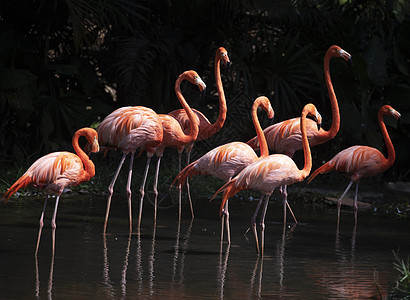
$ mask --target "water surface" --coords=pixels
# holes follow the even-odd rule
[[[51,253],[51,238],[50,221],[54,204],[53,200],[49,201],[38,257],[34,256],[38,227],[38,221],[43,205],[43,198],[18,199],[0,206],[0,299],[91,299],[153,298],[182,299],[213,299],[217,298],[236,299],[278,298],[287,299],[377,299],[384,295],[394,286],[398,273],[394,270],[392,250],[400,250],[400,256],[405,257],[410,254],[410,232],[404,222],[374,215],[370,212],[360,211],[356,228],[351,210],[342,211],[339,232],[336,225],[336,209],[332,207],[316,208],[300,205],[293,205],[294,211],[302,225],[282,227],[282,206],[273,200],[269,205],[266,221],[265,258],[257,257],[253,234],[244,235],[257,202],[231,202],[231,215],[232,245],[223,244],[222,249],[219,241],[220,225],[217,202],[209,204],[207,199],[194,199],[196,218],[191,222],[187,203],[185,203],[182,222],[178,225],[177,208],[159,209],[157,227],[152,226],[152,207],[147,200],[144,208],[141,235],[128,234],[127,208],[125,197],[115,194],[106,237],[102,233],[106,201],[103,196],[62,196],[57,217],[56,252],[53,260]]]

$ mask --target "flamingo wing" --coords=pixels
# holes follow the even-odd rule
[[[99,125],[97,129],[100,144],[118,147],[126,153],[134,151],[140,147],[144,149],[151,150],[150,148],[158,146],[162,142],[163,133],[161,123],[157,114],[152,110],[148,108],[140,106],[133,107],[123,107],[116,110],[106,117]]]
[[[260,191],[267,194],[272,193],[275,188],[284,185],[288,185],[303,180],[300,176],[300,172],[293,160],[286,155],[278,154],[274,154],[256,161],[245,168],[236,176],[236,187],[241,189],[251,189]]]
[[[81,159],[75,154],[68,152],[55,152],[44,156],[35,161],[31,167],[12,185],[3,197],[9,199],[16,191],[29,185],[33,185],[50,192],[61,194],[65,187],[77,185],[86,180],[83,179],[84,169]]]
[[[267,141],[269,150],[278,153],[282,153],[292,157],[295,151],[303,149],[300,125],[300,118],[298,117],[280,122],[272,125],[264,129],[264,133]],[[307,135],[310,146],[314,146],[319,144],[323,141],[320,139],[323,129],[318,130],[316,121],[310,119],[306,119],[306,127]],[[253,137],[250,141],[246,142],[254,149],[260,148],[257,137]]]
[[[187,114],[185,110],[183,109],[179,109],[177,110],[171,111],[171,112],[167,114],[175,118],[180,124],[185,134],[189,134],[190,130],[190,122]],[[199,131],[198,136],[196,140],[198,141],[206,138],[208,137],[203,137],[204,131],[205,133],[207,126],[208,128],[211,123],[210,122],[204,114],[199,111],[195,109],[192,109],[196,116],[198,121]]]
[[[225,181],[234,176],[241,170],[258,159],[258,157],[249,145],[241,142],[233,142],[214,148],[199,159],[197,161],[195,168],[201,174],[209,174]]]
[[[347,174],[353,181],[357,181],[362,177],[367,177],[379,174],[386,170],[385,163],[386,159],[380,151],[372,147],[366,146],[352,146],[338,153],[328,162],[323,165],[313,172],[309,179],[309,182],[319,174],[324,174],[332,171],[336,171]]]
[[[182,147],[181,150],[182,151],[184,145],[181,140],[181,137],[185,136],[185,134],[182,129],[180,123],[173,117],[167,114],[160,114],[158,115],[161,121],[163,129],[163,139],[160,147]],[[189,128],[188,131],[189,133]]]
[[[178,181],[178,185],[183,185],[186,181],[186,177],[191,177],[198,174],[203,175],[212,175],[224,181],[227,181],[236,175],[244,168],[259,158],[250,146],[242,142],[232,142],[212,149],[200,158],[183,169],[174,180],[171,185]]]

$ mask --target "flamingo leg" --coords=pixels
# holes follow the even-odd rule
[[[194,219],[194,215],[192,201],[190,193],[190,189],[189,180],[187,176],[186,183],[187,191],[189,203],[190,205],[191,215],[192,219]],[[190,158],[192,147],[192,145],[191,148],[187,153],[187,164],[188,166],[190,162]]]
[[[357,181],[356,184],[355,194],[354,203],[354,211],[355,223],[355,227],[357,223],[357,213],[358,209],[357,200],[358,195],[359,181]]]
[[[56,198],[55,206],[53,214],[51,223],[52,227],[52,254],[54,257],[55,249],[55,240],[56,222],[56,216],[59,202],[60,196],[59,194]]]
[[[224,225],[226,225],[228,243],[229,244],[231,243],[230,238],[230,233],[229,218],[229,214],[228,203],[229,199],[227,199],[224,208],[222,212],[221,225],[221,236],[220,240],[222,244],[223,240],[224,230]],[[231,179],[231,176],[227,181],[228,183]]]
[[[287,200],[287,195],[288,197],[287,190],[287,185],[280,187],[280,192],[282,196],[282,200],[283,198],[285,202],[284,205],[286,204],[296,224],[298,223],[298,222],[295,216],[291,207],[290,206],[288,201]],[[285,219],[286,221],[286,217],[284,220],[284,224],[286,224]],[[285,213],[286,215],[286,212]]]
[[[154,197],[154,226],[156,225],[157,209],[158,190],[159,189],[157,189],[159,172],[162,155],[160,156],[158,156],[154,181],[153,187]]]
[[[152,156],[147,156],[147,160],[145,169],[142,182],[139,190],[141,195],[140,202],[139,212],[138,225],[138,234],[140,231],[140,227],[142,216],[143,203],[143,199],[145,194],[144,190],[147,177],[150,163],[151,159]]]
[[[269,201],[270,195],[266,195],[265,201],[263,209],[260,223],[261,229],[261,255],[263,258],[264,252],[264,237],[265,225],[264,220],[266,215],[267,209],[267,208]],[[286,205],[284,210],[285,212],[286,214]]]
[[[224,230],[226,226],[227,234],[228,244],[230,244],[230,237],[229,218],[229,211],[228,206],[229,198],[226,202],[222,211],[221,224],[221,236],[220,240],[222,244],[223,240]]]
[[[131,199],[132,194],[131,189],[131,182],[133,166],[134,157],[135,153],[131,153],[129,168],[127,183],[126,189],[127,193],[127,198],[129,213],[129,231],[131,234],[132,230],[132,218]]]
[[[346,194],[349,190],[352,184],[353,184],[353,180],[352,182],[351,180],[347,187],[343,193],[337,201],[338,211],[338,222],[339,224],[340,215],[341,201],[342,199]]]
[[[256,208],[253,216],[251,220],[251,226],[252,226],[255,239],[257,251],[258,255],[259,253],[259,245],[257,233],[256,226],[256,218],[258,214],[259,210],[265,196],[265,195],[262,194],[261,199],[260,199]]]
[[[123,154],[123,155],[118,166],[115,174],[108,188],[108,192],[109,194],[107,202],[106,214],[105,219],[103,231],[104,234],[106,231],[107,224],[110,210],[111,201],[113,193],[113,188],[116,181],[119,173],[124,162],[127,154]]]
[[[47,202],[47,200],[49,196],[47,196],[45,200],[43,208],[39,222],[39,229],[37,243],[36,247],[35,256],[37,256],[39,245],[40,240],[43,226],[44,226],[44,221],[43,223],[44,218],[44,214]]]
[[[178,200],[178,212],[179,220],[178,218],[179,224],[181,220],[182,208],[182,189],[181,185],[178,185],[178,193],[179,191]],[[180,174],[181,170],[181,165],[182,153],[179,153],[178,160],[179,158],[178,165],[178,171]]]

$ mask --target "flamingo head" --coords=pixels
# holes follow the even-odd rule
[[[346,61],[351,61],[351,55],[346,51],[339,47],[340,46],[332,45],[328,50],[329,54],[332,56],[336,57],[340,57],[342,58]]]
[[[81,135],[85,136],[88,142],[85,147],[85,151],[88,153],[92,152],[95,153],[100,151],[98,140],[98,134],[96,130],[92,128],[83,128],[79,130],[76,132],[80,132]]]
[[[199,75],[198,76],[197,72],[191,70],[186,72],[188,76],[187,79],[189,81],[193,84],[197,85],[199,89],[201,92],[201,96],[205,95],[206,91],[206,85]]]
[[[229,68],[231,62],[228,56],[227,50],[223,47],[219,47],[217,51],[217,59],[221,61],[222,61],[222,65],[226,67],[227,68]]]
[[[308,115],[312,117],[316,122],[317,124],[318,130],[320,130],[322,122],[322,118],[320,114],[316,108],[314,104],[308,103],[310,104],[306,104],[302,112],[302,117],[306,117]]]
[[[382,117],[384,115],[390,115],[394,117],[398,122],[398,127],[400,127],[401,123],[401,114],[392,107],[389,105],[385,105],[380,108],[379,113],[381,116],[379,117]]]
[[[270,101],[267,97],[263,96],[259,96],[255,101],[256,104],[260,107],[268,114],[268,118],[271,119],[273,119],[274,115],[274,111],[271,105]]]

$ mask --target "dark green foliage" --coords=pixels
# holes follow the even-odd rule
[[[183,85],[183,91],[191,105],[202,112],[213,122],[218,114],[218,99],[216,91],[213,65],[215,50],[220,46],[227,48],[232,63],[231,68],[222,74],[228,106],[228,118],[223,129],[212,139],[199,143],[193,158],[197,157],[217,145],[234,140],[245,141],[255,135],[249,114],[251,102],[259,95],[266,95],[271,99],[275,112],[275,122],[299,115],[304,103],[313,102],[324,116],[324,129],[330,128],[330,107],[323,74],[323,58],[328,47],[335,43],[353,55],[353,66],[340,59],[331,60],[330,70],[341,113],[341,130],[333,141],[313,149],[314,168],[343,148],[356,144],[370,144],[385,152],[376,117],[377,112],[381,105],[388,103],[402,113],[403,128],[397,129],[393,120],[386,119],[397,153],[397,163],[385,175],[388,180],[409,180],[410,69],[409,4],[406,0],[364,1],[315,1],[303,0],[266,2],[262,1],[141,1],[121,0],[23,1],[1,1],[0,6],[0,148],[3,166],[31,162],[40,155],[55,150],[69,148],[71,136],[76,129],[96,123],[117,107],[128,105],[145,105],[163,114],[179,107],[174,91],[175,78],[187,69],[195,69],[208,85],[207,98],[196,97],[197,93],[187,85]],[[269,125],[265,115],[259,113],[263,126]]]

